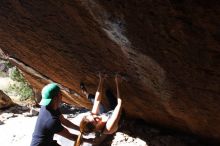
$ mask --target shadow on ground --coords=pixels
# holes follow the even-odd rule
[[[156,128],[147,124],[143,121],[138,119],[135,120],[127,119],[125,123],[123,125],[118,131],[115,135],[110,136],[107,138],[105,140],[101,145],[110,146],[122,145],[135,146],[217,146],[217,144],[209,144],[213,142],[211,141],[205,141],[204,139],[200,139],[197,137],[193,135],[189,135],[181,133],[167,129],[162,129]]]

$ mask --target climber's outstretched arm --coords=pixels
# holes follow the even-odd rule
[[[98,88],[95,95],[95,98],[92,110],[92,112],[91,110],[92,114],[98,114],[99,112],[99,106],[102,98],[103,92],[103,88],[104,78],[102,74],[100,72],[99,76],[99,80],[100,78]]]
[[[115,78],[117,93],[117,105],[114,110],[112,115],[109,120],[108,120],[106,124],[106,128],[104,132],[104,133],[109,134],[111,134],[115,132],[118,128],[118,123],[120,118],[122,106],[122,100],[120,96],[119,84],[119,80],[121,80],[121,76],[120,78],[117,74]]]

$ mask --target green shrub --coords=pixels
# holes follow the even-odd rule
[[[20,96],[20,101],[23,101],[28,99],[32,97],[33,97],[33,92],[32,90],[27,83],[25,83],[21,82],[17,84],[13,84],[9,86],[9,92],[14,92],[18,95]]]
[[[10,73],[9,72],[9,77],[13,80],[19,82],[26,82],[23,76],[20,72],[16,67],[12,67]]]
[[[13,66],[9,61],[5,61],[5,64],[7,68],[12,68]]]
[[[12,67],[9,76],[12,80],[19,82],[16,84],[14,84],[10,85],[9,90],[10,91],[12,91],[16,93],[20,96],[20,100],[22,101],[30,98],[33,97],[33,91],[26,81],[24,77],[19,70],[15,67]]]

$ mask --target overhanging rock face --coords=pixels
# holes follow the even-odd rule
[[[48,79],[57,82],[67,89],[72,90],[80,94],[79,82],[83,81],[87,85],[90,92],[95,92],[98,81],[97,72],[104,71],[111,75],[106,82],[106,87],[111,88],[115,93],[115,86],[113,76],[114,72],[120,72],[126,74],[126,79],[123,83],[122,90],[125,112],[130,116],[144,119],[145,121],[188,132],[209,138],[220,139],[220,118],[219,114],[220,108],[220,43],[220,33],[219,29],[220,23],[220,2],[216,1],[203,2],[201,1],[167,1],[161,0],[157,1],[113,0],[109,1],[93,0],[79,0],[70,2],[65,0],[57,2],[48,0],[40,1],[17,1],[9,0],[0,2],[0,48],[11,58],[20,61]],[[87,107],[91,106],[84,97],[72,97],[66,96],[65,101],[69,103]],[[47,81],[26,72],[26,76],[35,88],[40,89]]]

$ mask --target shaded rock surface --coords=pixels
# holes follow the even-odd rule
[[[0,109],[5,108],[7,108],[13,105],[14,104],[10,97],[5,94],[1,89],[0,92]]]
[[[112,89],[115,93],[115,85],[112,78],[115,72],[121,72],[127,75],[122,87],[123,105],[127,115],[134,118],[141,118],[147,122],[196,134],[208,138],[220,139],[220,118],[219,114],[220,108],[220,48],[219,50],[220,33],[219,29],[220,23],[220,1],[173,1],[156,0],[158,1],[142,0],[137,1],[131,0],[117,0],[100,1],[102,0],[52,1],[47,0],[41,1],[19,1],[10,0],[6,1],[0,1],[0,47],[4,53],[0,52],[0,54],[7,54],[10,58],[15,58],[44,76],[44,79],[29,72],[24,70],[26,77],[34,88],[41,89],[44,84],[48,83],[48,79],[57,82],[67,89],[80,95],[79,82],[84,81],[90,92],[94,93],[98,82],[97,71],[106,71],[110,76],[105,86]],[[79,106],[92,107],[84,96],[65,96],[64,101]]]
[[[171,146],[169,145],[178,146],[205,146],[206,144],[202,140],[197,138],[196,136],[183,134],[167,129],[162,129],[156,128],[146,124],[146,123],[139,119],[127,119],[127,122],[119,129],[117,133],[115,133],[112,137],[108,137],[101,145],[122,146]]]

